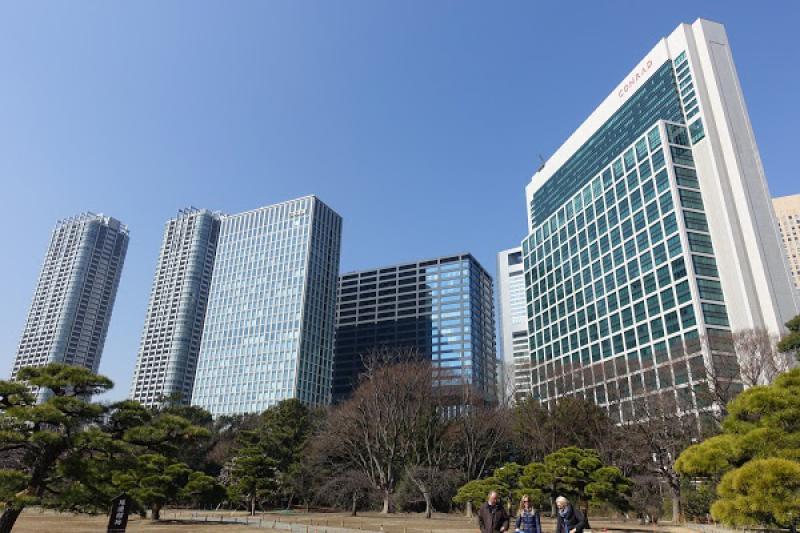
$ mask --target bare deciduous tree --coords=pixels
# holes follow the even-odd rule
[[[626,433],[629,453],[638,460],[640,466],[643,471],[661,480],[670,490],[672,497],[672,509],[673,523],[683,522],[681,502],[681,489],[680,476],[673,466],[681,452],[695,441],[699,435],[698,419],[693,411],[689,400],[685,405],[677,399],[674,391],[664,391],[640,399],[635,403],[636,421],[625,423],[623,427]]]
[[[369,500],[369,495],[373,485],[360,471],[352,469],[334,469],[329,476],[325,477],[323,482],[316,490],[317,500],[325,504],[332,505],[343,508],[350,508],[350,516],[357,516],[358,508]]]
[[[709,413],[718,427],[727,415],[727,404],[742,391],[743,387],[740,364],[735,352],[732,336],[727,333],[707,337],[703,336],[696,341],[697,347],[696,353],[690,353],[689,356],[703,357],[706,383],[696,388],[696,394],[698,405]],[[702,345],[703,353],[699,352]]]
[[[733,333],[733,342],[736,354],[739,360],[740,372],[743,384],[747,387],[772,383],[776,376],[787,371],[793,366],[793,361],[787,354],[781,353],[776,348],[779,341],[779,336],[770,334],[765,328],[744,329]]]
[[[459,416],[453,422],[452,435],[456,442],[457,465],[465,482],[479,479],[501,458],[505,444],[510,440],[510,431],[509,410],[503,405],[489,405],[468,385],[463,385],[461,389]],[[466,508],[466,517],[472,517],[472,505],[467,501]]]
[[[663,513],[662,481],[659,478],[650,474],[644,474],[633,477],[634,487],[630,497],[630,502],[633,509],[637,514],[642,525],[648,522],[653,524],[657,524]]]
[[[332,411],[322,437],[326,443],[331,460],[361,473],[383,497],[383,513],[391,512],[392,495],[407,463],[409,453],[419,449],[419,465],[425,464],[428,459],[422,451],[424,446],[411,445],[410,441],[419,437],[415,432],[425,425],[419,412],[423,408],[421,400],[430,396],[432,374],[430,363],[420,361],[416,351],[381,349],[364,358],[366,370],[352,398]]]
[[[698,401],[711,408],[710,412],[718,425],[727,415],[727,404],[745,388],[770,383],[780,374],[791,369],[794,363],[791,357],[777,350],[778,337],[770,334],[765,328],[739,330],[733,333],[720,332],[707,336],[702,336],[693,344],[697,347],[689,355],[702,348],[703,352],[711,356],[705,356],[705,371],[708,384],[697,390]],[[692,349],[687,344],[687,350]]]
[[[499,399],[499,404],[509,407],[522,400],[530,394],[530,390],[523,390],[518,386],[516,376],[517,369],[512,362],[510,365],[505,362],[497,367],[501,370],[498,387],[500,387],[501,393]],[[518,369],[522,371],[523,369]]]
[[[408,431],[404,438],[404,448],[403,453],[405,472],[408,478],[418,489],[422,495],[426,505],[425,514],[426,518],[431,518],[433,509],[432,504],[432,493],[434,484],[439,480],[447,460],[451,454],[453,440],[450,435],[451,421],[445,417],[445,405],[442,401],[441,391],[433,388],[430,365],[418,364],[410,368],[404,367],[404,372],[415,372],[421,374],[412,379],[418,384],[418,394],[413,405],[408,411],[410,415]]]
[[[614,423],[605,410],[593,402],[582,397],[564,396],[546,406],[534,398],[529,398],[517,404],[513,411],[513,429],[516,443],[527,461],[540,462],[547,455],[567,446],[574,446],[596,449],[604,460],[616,464],[619,455],[617,441],[621,436]],[[566,382],[568,387],[582,388],[586,382],[590,388],[595,381],[592,376],[598,374],[599,364],[587,365],[568,362],[557,371],[556,378]]]

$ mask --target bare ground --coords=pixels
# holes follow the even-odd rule
[[[78,533],[105,532],[109,518],[105,516],[40,513],[36,510],[26,510],[19,517],[13,529],[13,533]],[[207,524],[176,520],[165,520],[158,523],[132,516],[129,521],[127,531],[138,533],[186,533],[190,532],[213,533],[234,533],[259,531],[245,525],[227,524]]]
[[[255,518],[255,522],[260,519],[263,530],[242,524],[220,523],[220,520],[244,519],[246,514],[242,512],[218,512],[174,510],[163,510],[161,522],[154,522],[134,516],[130,517],[127,531],[137,533],[186,533],[190,532],[211,533],[229,533],[261,531],[287,533],[286,523],[307,526],[307,533],[328,533],[325,529],[344,529],[391,533],[478,533],[477,522],[456,514],[436,514],[429,520],[418,514],[397,513],[389,516],[368,512],[352,518],[348,513],[317,513],[285,512],[259,513]],[[23,512],[14,528],[14,533],[76,533],[105,532],[107,516],[60,514],[33,508]],[[641,526],[634,521],[624,522],[609,522],[602,520],[593,520],[594,531],[653,532],[652,526]],[[683,528],[660,526],[656,531],[663,533],[676,533],[689,531]],[[546,518],[541,521],[545,532],[556,530],[553,521]],[[273,531],[272,522],[276,523]]]
[[[326,528],[343,528],[351,530],[391,533],[479,533],[477,518],[468,519],[462,514],[435,513],[431,519],[425,519],[422,514],[406,513],[399,513],[384,515],[378,512],[363,512],[352,518],[348,513],[334,513],[271,512],[258,514],[256,518],[261,518],[265,527],[269,527],[271,521],[278,522],[276,528],[280,529],[280,523],[288,523],[308,525],[308,533],[327,533]],[[635,520],[625,522],[600,519],[592,519],[593,531],[599,533],[606,531],[643,532],[653,532],[652,525],[642,526]],[[689,529],[663,524],[655,529],[661,533],[688,533]],[[555,530],[555,521],[543,516],[542,525],[545,533]],[[177,518],[192,517],[192,511],[175,511]],[[227,512],[223,516],[233,516],[244,517],[247,513]],[[165,516],[172,517],[174,512],[169,510]],[[219,513],[210,513],[210,517],[216,515],[219,519]],[[198,517],[202,511],[196,511]]]

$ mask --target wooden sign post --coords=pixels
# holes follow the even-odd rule
[[[126,494],[121,494],[112,500],[111,510],[108,524],[107,533],[124,533],[126,530],[130,508],[131,500]]]

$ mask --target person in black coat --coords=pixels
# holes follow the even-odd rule
[[[479,527],[482,533],[504,533],[508,531],[509,525],[509,517],[499,499],[497,492],[491,491],[486,501],[481,507],[478,514]]]
[[[558,511],[556,533],[582,533],[587,526],[586,520],[583,514],[577,509],[575,509],[565,497],[561,496],[556,499],[556,503]]]

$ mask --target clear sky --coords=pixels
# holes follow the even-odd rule
[[[797,40],[800,2],[704,1],[636,2],[432,1],[26,2],[0,3],[0,184],[3,230],[0,234],[0,377],[9,373],[51,230],[57,220],[87,210],[118,217],[131,228],[131,241],[100,369],[117,383],[111,399],[128,393],[164,222],[181,208],[192,205],[233,213],[314,193],[344,217],[342,272],[469,250],[493,273],[496,252],[518,244],[526,230],[524,188],[542,156],[547,158],[653,46],[679,24],[703,17],[725,23],[773,196],[800,192],[797,167],[800,71],[800,46]]]

